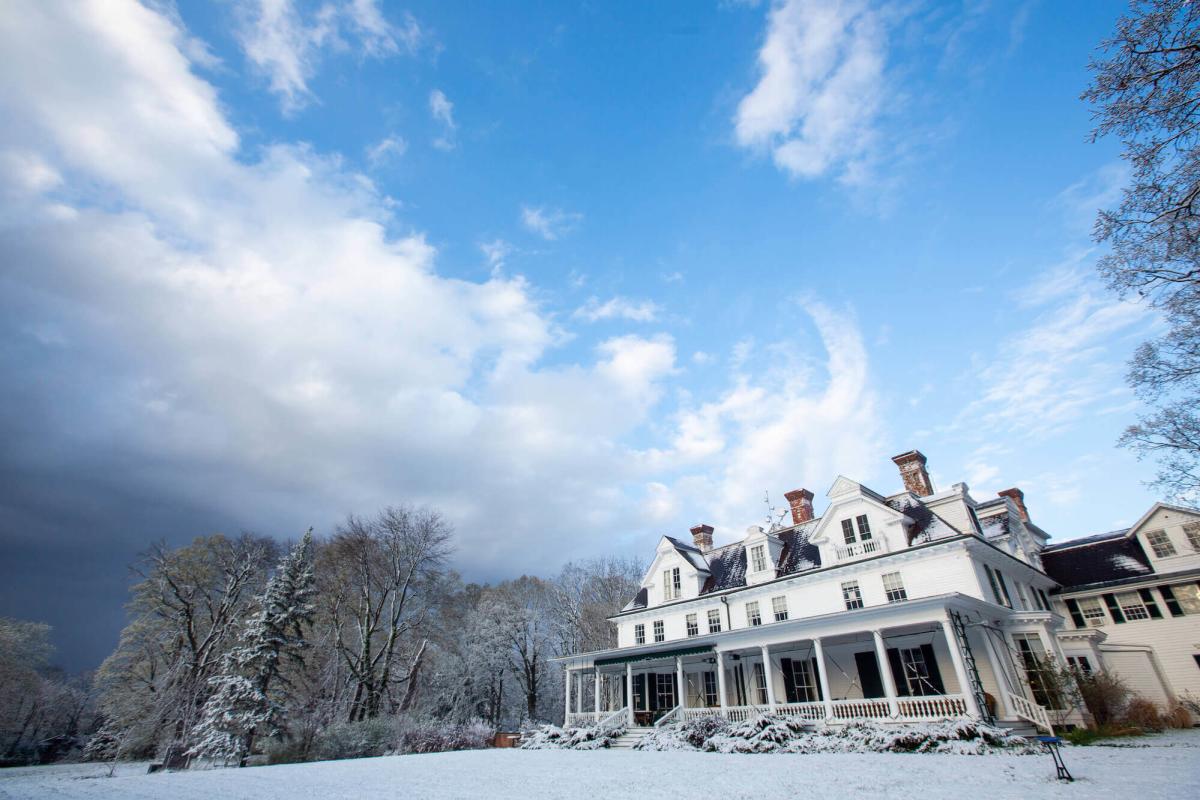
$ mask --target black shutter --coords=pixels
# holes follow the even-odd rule
[[[652,712],[657,710],[657,678],[656,674],[651,672],[646,674],[646,687],[647,709]]]
[[[824,700],[823,692],[821,687],[820,674],[818,670],[818,665],[816,657],[810,659],[810,667],[813,684],[814,684],[816,693],[816,698],[819,702]]]
[[[898,696],[909,696],[910,692],[901,661],[899,650],[895,648],[888,648],[887,652],[890,671],[895,685]]]
[[[1124,615],[1118,604],[1114,594],[1110,593],[1105,593],[1103,598],[1115,623],[1122,624],[1126,622]]]
[[[945,691],[938,664],[933,648],[931,644],[922,644],[921,649],[929,674],[929,680],[933,687],[935,694],[944,695]],[[963,687],[959,690],[963,693],[969,691],[968,687]],[[956,646],[952,642],[950,646]]]
[[[876,698],[885,696],[878,664],[875,654],[869,651],[855,653],[855,660],[864,698]]]
[[[644,708],[649,708],[649,703],[647,699],[646,684],[646,673],[634,674],[633,681],[634,696],[633,700],[635,710],[641,710]]]
[[[1159,586],[1159,590],[1172,616],[1177,617],[1184,616],[1183,610],[1173,592],[1171,586]]]
[[[799,702],[796,689],[796,682],[794,672],[793,661],[788,658],[781,658],[781,670],[783,674],[785,688],[786,702],[791,703]]]
[[[1150,618],[1155,619],[1161,619],[1162,615],[1155,601],[1150,589],[1144,588],[1139,590],[1139,594],[1149,614]]]
[[[1076,628],[1086,628],[1086,621],[1082,614],[1077,601],[1074,599],[1066,599],[1065,602],[1073,622]]]

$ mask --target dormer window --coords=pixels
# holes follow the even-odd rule
[[[872,537],[867,515],[858,515],[856,519],[860,540],[867,541],[871,539]]]
[[[752,571],[757,572],[762,572],[768,570],[765,545],[757,545],[752,547],[750,551],[751,557]]]
[[[857,540],[852,521],[848,519],[843,519],[841,523],[842,530],[845,542],[848,545],[854,544]]]
[[[1183,526],[1184,532],[1188,540],[1190,545],[1194,551],[1200,552],[1200,523],[1191,523]]]
[[[1146,538],[1157,558],[1164,558],[1173,556],[1177,554],[1175,547],[1167,536],[1164,530],[1150,532],[1146,534]]]
[[[663,593],[664,601],[681,598],[681,585],[680,568],[676,568],[665,570],[663,574]]]

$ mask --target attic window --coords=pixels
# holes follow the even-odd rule
[[[664,601],[681,598],[681,585],[680,570],[677,566],[676,568],[665,570],[663,574],[663,589]]]
[[[853,544],[857,541],[852,521],[848,519],[843,519],[841,523],[845,544],[849,545]]]
[[[752,572],[761,572],[767,570],[767,562],[765,550],[765,545],[757,545],[751,548]]]
[[[1176,555],[1177,551],[1167,536],[1164,530],[1150,532],[1146,534],[1146,538],[1157,558],[1164,558]]]
[[[871,539],[872,537],[867,515],[858,515],[856,518],[860,540],[867,541]]]

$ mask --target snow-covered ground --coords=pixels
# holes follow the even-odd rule
[[[70,765],[0,770],[0,798],[164,798],[168,800],[208,800],[212,798],[253,798],[257,800],[315,800],[319,798],[488,798],[492,800],[540,798],[637,799],[681,796],[680,786],[719,798],[778,798],[915,797],[938,800],[967,796],[995,798],[1092,798],[1106,796],[1143,800],[1200,796],[1200,729],[1124,741],[1121,747],[1096,746],[1067,748],[1065,758],[1077,781],[1071,785],[1055,781],[1051,757],[872,754],[774,755],[728,755],[688,752],[486,750],[237,769],[146,775],[144,765],[124,765],[109,779],[106,766]]]

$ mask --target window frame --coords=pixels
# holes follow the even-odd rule
[[[1178,552],[1165,529],[1161,529],[1145,533],[1146,541],[1150,546],[1155,558],[1162,559],[1177,556]],[[1161,537],[1161,540],[1157,542],[1152,537]]]
[[[760,611],[759,602],[756,600],[745,603],[745,612],[747,620],[748,627],[757,627],[762,625],[762,620]]]
[[[686,631],[689,638],[694,637],[699,635],[699,630],[698,613],[693,612],[686,615],[685,620]]]
[[[862,596],[859,581],[855,580],[847,581],[841,583],[841,589],[844,602],[847,610],[857,610],[865,607]]]
[[[720,609],[709,609],[707,612],[707,625],[709,634],[718,633],[722,632],[722,624],[720,616]]]
[[[1186,523],[1182,527],[1185,537],[1194,552],[1200,552],[1200,522]]]
[[[848,518],[841,520],[841,524],[845,545],[854,545],[857,541],[857,537],[853,525],[853,521]]]
[[[751,572],[762,572],[768,570],[768,560],[766,556],[766,544],[759,544],[751,546],[750,552],[752,568]]]
[[[789,617],[786,595],[771,597],[772,612],[773,618],[775,622],[781,622],[786,621]]]
[[[872,532],[870,527],[868,515],[864,514],[856,515],[855,521],[857,528],[859,540],[864,542],[872,539]]]
[[[1119,607],[1127,622],[1132,621],[1143,621],[1151,619],[1151,615],[1140,593],[1135,590],[1114,593]],[[1134,602],[1129,602],[1131,597]]]
[[[1108,619],[1108,614],[1104,604],[1099,597],[1080,597],[1075,599],[1078,607],[1085,623],[1085,627],[1101,627],[1107,623]],[[1094,604],[1093,611],[1097,613],[1089,614],[1087,609],[1084,603],[1089,603]],[[1097,624],[1092,624],[1092,620],[1098,620]]]
[[[665,625],[663,620],[653,620],[653,637],[655,643],[665,642]]]
[[[902,574],[898,571],[888,573],[884,573],[881,577],[881,579],[888,604],[906,601],[908,598],[906,589],[903,583]],[[894,585],[889,586],[889,579],[894,579]]]
[[[679,567],[674,567],[671,572],[673,595],[673,599],[678,599],[682,596],[681,585],[681,573]]]
[[[635,645],[643,645],[646,643],[645,630],[645,623],[636,623],[634,626],[634,633]]]

